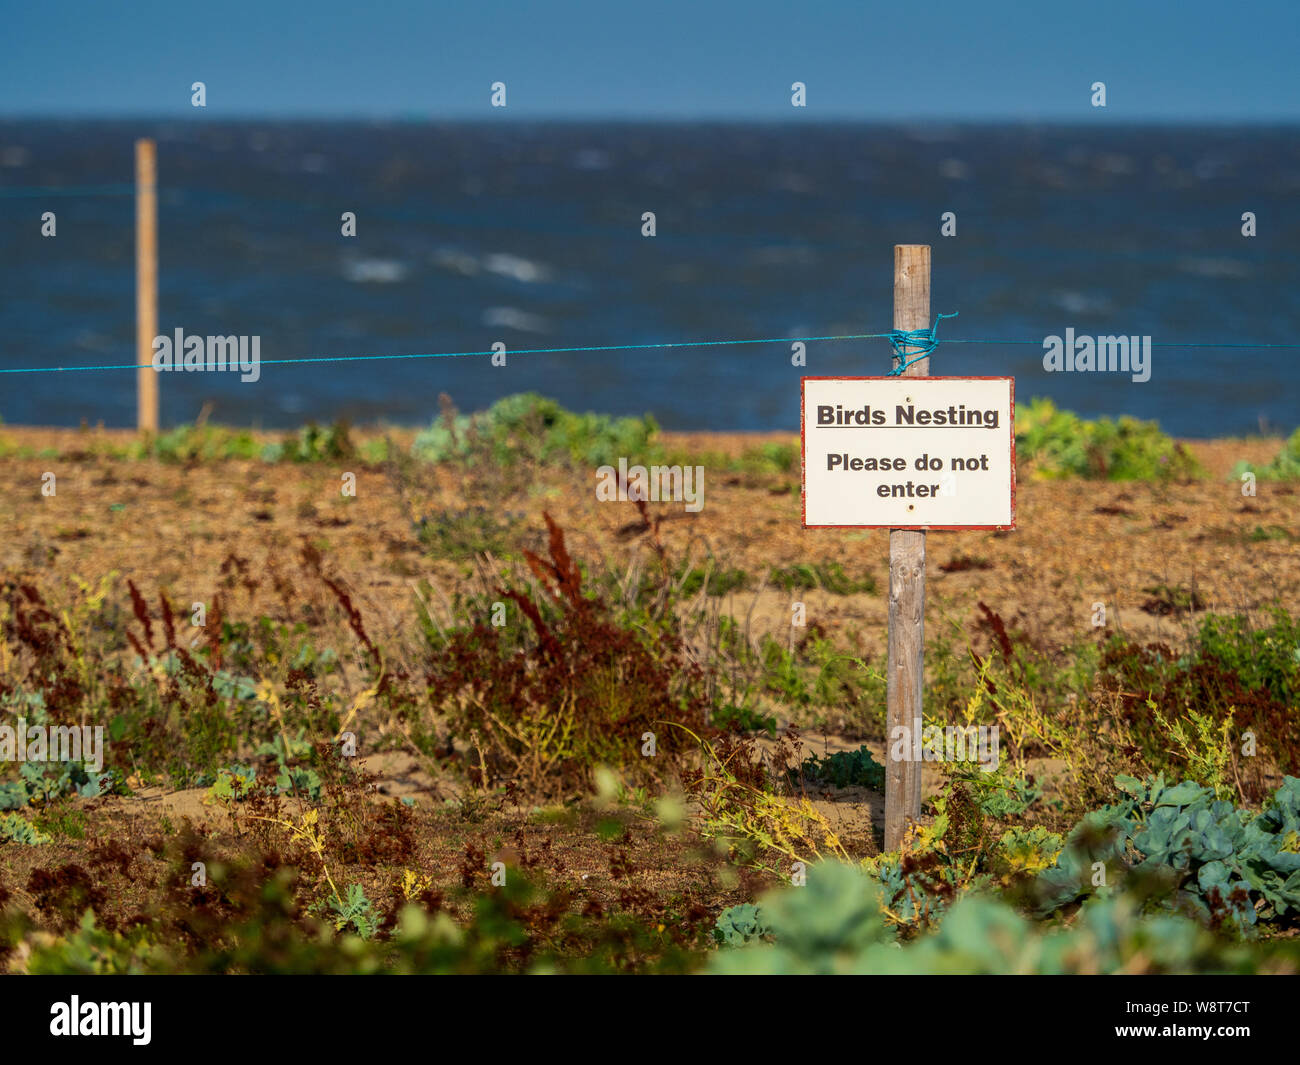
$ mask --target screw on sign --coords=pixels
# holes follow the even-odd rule
[[[920,812],[921,762],[918,751],[922,720],[926,530],[1015,528],[1014,380],[1009,377],[928,377],[929,356],[917,358],[906,345],[927,353],[934,345],[929,328],[930,246],[895,246],[895,332],[924,335],[896,346],[904,367],[900,376],[802,378],[803,509],[805,527],[890,528],[890,551],[887,726],[891,755],[886,764],[885,848],[893,851]]]

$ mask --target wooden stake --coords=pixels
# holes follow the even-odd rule
[[[885,851],[899,847],[909,822],[920,816],[922,760],[914,754],[921,748],[923,676],[926,532],[891,528],[888,630],[886,773],[885,796]],[[896,245],[894,251],[894,330],[911,331],[930,327],[931,248],[927,245]],[[904,377],[928,376],[928,357],[904,370]],[[893,758],[898,736],[907,737],[901,761]]]
[[[152,367],[153,342],[157,334],[157,250],[156,227],[156,165],[155,142],[149,138],[135,141],[136,223],[137,353],[137,421],[139,430],[156,433],[158,426],[158,374]]]

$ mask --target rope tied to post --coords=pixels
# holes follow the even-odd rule
[[[937,327],[939,319],[957,317],[959,312],[948,314],[938,314],[932,327],[908,331],[893,330],[887,335],[894,351],[894,356],[898,363],[887,376],[901,376],[908,367],[928,357],[939,344],[937,337]],[[919,353],[910,358],[908,357],[914,353],[908,349],[919,350]]]

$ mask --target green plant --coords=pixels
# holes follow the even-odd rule
[[[1209,615],[1202,619],[1187,649],[1179,652],[1162,643],[1139,644],[1115,635],[1102,646],[1098,685],[1112,697],[1128,738],[1151,770],[1190,775],[1207,782],[1211,766],[1203,761],[1193,768],[1187,745],[1169,746],[1166,738],[1179,722],[1191,722],[1187,708],[1193,708],[1217,733],[1229,720],[1237,738],[1216,744],[1215,758],[1228,757],[1217,788],[1230,776],[1243,798],[1258,802],[1268,794],[1270,776],[1300,771],[1300,718],[1292,711],[1300,702],[1300,622],[1279,606],[1271,611],[1267,624],[1244,616]],[[1241,752],[1246,734],[1269,739],[1246,757]]]
[[[1207,606],[1195,589],[1182,586],[1170,586],[1164,583],[1159,583],[1142,589],[1151,597],[1143,602],[1140,608],[1147,613],[1160,616],[1179,615],[1204,610]]]
[[[582,570],[569,554],[561,528],[545,513],[549,531],[548,558],[524,552],[534,584],[492,588],[474,624],[430,634],[433,654],[426,670],[434,706],[447,714],[454,735],[482,737],[481,747],[467,768],[477,784],[487,787],[493,779],[517,781],[550,795],[572,795],[590,789],[594,767],[605,763],[644,777],[685,746],[681,736],[663,726],[675,721],[702,732],[710,708],[702,669],[689,659],[671,618],[651,631],[621,623],[617,612],[599,589],[587,594]],[[527,623],[495,627],[486,621],[491,600],[511,604]],[[658,760],[640,755],[646,732],[655,734]]]
[[[1070,412],[1061,411],[1047,398],[1037,398],[1016,407],[1016,459],[1031,461],[1036,476],[1048,478],[1075,476],[1113,480],[1156,480],[1185,479],[1203,475],[1200,466],[1185,449],[1159,430],[1158,424],[1124,416],[1115,421],[1108,418],[1087,421]]]
[[[737,463],[734,459],[731,465],[738,465],[742,471],[756,473],[798,474],[802,459],[800,445],[797,440],[792,442],[776,441],[766,441],[759,445],[744,449]]]
[[[678,725],[699,745],[700,765],[684,774],[687,792],[699,805],[697,828],[707,838],[720,840],[734,856],[756,862],[776,854],[793,861],[814,861],[824,856],[849,857],[828,820],[806,798],[777,794],[769,788],[768,773],[756,757],[752,741],[722,736],[715,744]],[[787,765],[791,750],[785,742],[778,750],[779,766]],[[779,772],[778,779],[789,777],[786,772]]]
[[[1064,840],[1058,833],[1052,832],[1041,826],[1026,828],[1021,826],[1008,829],[1000,837],[994,863],[1003,883],[1025,874],[1035,874],[1053,866],[1064,846]]]
[[[869,749],[864,744],[855,751],[838,751],[823,758],[814,753],[807,757],[797,771],[792,771],[792,780],[801,779],[838,788],[857,786],[883,792],[885,776],[885,768],[877,762]]]
[[[760,659],[762,670],[762,685],[765,690],[789,705],[805,706],[812,702],[812,691],[809,686],[808,680],[795,652],[769,634],[764,634],[760,643]]]
[[[712,724],[717,728],[735,732],[752,732],[763,731],[775,736],[778,722],[774,716],[765,714],[747,706],[725,705],[717,708],[712,714]]]
[[[33,824],[16,813],[0,814],[0,843],[11,842],[26,845],[39,845],[51,842],[51,837],[41,831]]]
[[[1252,471],[1251,465],[1243,461],[1234,466],[1232,477],[1239,480],[1243,473],[1254,472],[1260,480],[1291,480],[1300,479],[1300,429],[1296,429],[1287,440],[1277,455],[1268,463]]]
[[[800,563],[771,570],[770,581],[774,586],[786,591],[820,588],[834,595],[849,595],[863,593],[874,595],[879,591],[874,576],[867,574],[859,579],[850,578],[838,562],[812,564]]]
[[[258,457],[262,450],[250,433],[207,424],[197,425],[183,424],[152,438],[140,448],[143,454],[168,462],[215,461],[229,459],[253,459]]]
[[[208,792],[209,797],[217,801],[238,802],[247,798],[256,784],[257,772],[254,767],[235,765],[233,766],[220,768]]]
[[[505,396],[480,415],[458,415],[447,400],[440,418],[428,429],[418,435],[412,448],[415,456],[431,462],[457,462],[469,465],[513,465],[522,461],[575,463],[585,466],[613,464],[623,457],[630,462],[654,457],[658,453],[653,441],[658,428],[652,417],[613,419],[606,415],[578,414],[567,410],[556,402],[532,392]]]
[[[1048,914],[1099,889],[1113,890],[1123,879],[1130,879],[1158,905],[1180,910],[1211,924],[1244,933],[1259,921],[1288,921],[1300,913],[1300,779],[1288,776],[1259,816],[1215,798],[1212,791],[1189,780],[1171,787],[1158,775],[1143,781],[1121,776],[1115,782],[1126,798],[1087,815],[1070,834],[1055,866],[1037,877],[1038,913]]]
[[[750,941],[768,936],[770,931],[758,907],[748,902],[727,908],[716,918],[714,936],[719,944],[730,947],[742,946]]]
[[[416,524],[416,534],[419,540],[434,557],[463,560],[487,553],[507,558],[515,552],[521,514],[517,512],[503,512],[499,506],[473,505],[453,510],[443,510],[422,517]]]
[[[290,461],[302,463],[342,460],[356,456],[356,450],[350,438],[347,422],[337,422],[327,428],[322,428],[312,422],[300,429],[297,434],[287,436],[277,450],[274,445],[263,450],[263,459],[270,461]]]
[[[1285,528],[1275,525],[1263,527],[1257,525],[1245,538],[1246,542],[1250,544],[1275,541],[1293,541],[1296,537]]]
[[[679,567],[676,577],[679,595],[689,597],[697,595],[703,587],[709,596],[724,596],[732,592],[746,588],[750,582],[749,575],[742,570],[734,568],[718,567],[711,562],[702,567]]]
[[[690,921],[691,929],[651,923],[626,913],[606,913],[594,905],[575,913],[572,898],[564,889],[550,889],[512,867],[502,887],[464,897],[459,917],[442,908],[439,894],[421,888],[419,876],[405,877],[392,912],[379,918],[358,885],[352,885],[337,906],[300,906],[295,871],[268,854],[248,860],[210,863],[208,888],[154,904],[125,930],[111,930],[88,909],[64,935],[50,935],[13,906],[0,909],[0,954],[12,959],[12,970],[37,974],[144,973],[347,974],[455,974],[521,972],[551,973],[684,972],[698,967],[711,936],[702,921]],[[172,848],[173,870],[189,872],[180,841]],[[339,917],[350,912],[350,923],[338,928]]]
[[[952,904],[942,922],[901,945],[893,934],[881,902],[881,889],[862,869],[843,863],[825,861],[807,869],[807,886],[777,888],[757,900],[766,933],[734,949],[716,951],[707,969],[714,974],[1083,974],[1102,973],[1295,972],[1300,963],[1300,948],[1290,942],[1258,946],[1225,942],[1188,919],[1171,914],[1152,916],[1144,912],[1140,901],[1122,896],[1095,899],[1084,905],[1070,927],[1036,928],[1002,901],[979,895],[964,896]]]
[[[1230,732],[1235,708],[1230,706],[1221,722],[1216,722],[1214,713],[1201,714],[1189,706],[1186,711],[1192,727],[1184,720],[1176,719],[1170,722],[1151,699],[1147,704],[1160,725],[1169,735],[1181,757],[1185,760],[1191,780],[1210,788],[1218,799],[1230,799],[1235,791],[1230,779],[1231,745]]]
[[[17,779],[0,781],[0,810],[16,810],[31,805],[45,804],[67,795],[78,795],[85,798],[93,798],[113,790],[115,777],[111,771],[97,773],[83,763],[67,761],[51,762],[39,762],[25,761],[20,765]]]
[[[51,835],[71,839],[86,839],[87,820],[85,812],[75,806],[63,803],[45,809],[32,821],[36,828]]]
[[[341,898],[336,895],[329,900],[329,907],[333,915],[334,926],[337,931],[342,931],[352,928],[364,939],[374,938],[378,925],[372,910],[371,903],[367,897],[362,886],[354,883],[349,885],[345,895]]]
[[[937,813],[944,813],[944,797],[955,787],[961,787],[982,815],[997,820],[1021,815],[1043,796],[1042,786],[1024,776],[1011,764],[1000,760],[994,767],[988,770],[968,763],[955,763],[952,767],[944,766],[950,774],[944,790],[936,800],[935,806]]]

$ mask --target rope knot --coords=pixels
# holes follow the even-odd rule
[[[940,319],[959,316],[957,311],[950,314],[938,314],[932,327],[908,331],[894,330],[887,335],[892,346],[897,364],[887,376],[900,376],[910,366],[929,356],[939,344],[937,337],[937,326]]]

